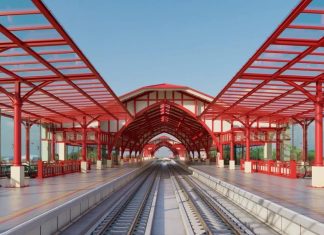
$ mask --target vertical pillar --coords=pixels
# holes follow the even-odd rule
[[[234,154],[235,156],[234,150],[235,152],[235,135],[233,131],[231,133],[230,151],[230,155],[229,168],[230,170],[234,170],[235,168],[235,158]]]
[[[88,171],[87,153],[87,143],[86,145],[87,137],[87,132],[86,117],[83,117],[82,132],[82,153],[81,170],[83,173],[87,173]]]
[[[281,131],[282,130],[278,129],[276,131],[276,160],[279,161],[281,160],[281,141],[280,137]]]
[[[125,148],[121,148],[120,154],[120,158],[119,163],[121,166],[124,164],[123,156],[125,151]]]
[[[197,149],[198,158],[198,162],[201,162],[201,154],[199,149]]]
[[[246,127],[246,156],[245,161],[250,161],[250,127]]]
[[[15,85],[15,95],[13,99],[14,117],[14,151],[13,166],[11,166],[11,171],[10,176],[11,174],[10,185],[13,187],[23,187],[28,185],[25,181],[24,172],[24,166],[21,165],[21,117],[22,107],[21,90],[21,86],[20,82],[16,82]]]
[[[308,125],[306,120],[305,120],[302,125],[303,134],[302,147],[302,161],[304,162],[308,161],[308,144],[307,140],[308,134]]]
[[[244,165],[244,169],[245,173],[252,173],[252,162],[250,160],[250,140],[251,136],[250,133],[250,129],[249,118],[247,118],[245,130],[246,131],[245,135],[246,143],[246,156]]]
[[[95,168],[100,169],[102,169],[102,158],[101,160],[102,151],[101,146],[102,148],[101,142],[101,138],[102,138],[100,126],[99,124],[99,128],[97,134],[97,158],[96,165],[97,167]]]
[[[112,167],[112,150],[108,144],[108,150],[107,163],[107,167],[110,168]]]
[[[19,98],[16,94],[16,96],[13,102],[14,110],[14,154],[13,165],[16,166],[21,166],[21,112],[22,104],[20,96],[20,82],[19,84]],[[17,83],[16,85],[16,90],[17,88]]]
[[[86,145],[87,134],[86,127],[82,127],[82,161],[86,161],[87,159],[87,143]]]
[[[55,161],[55,152],[56,154],[55,147],[55,137],[54,124],[52,127],[52,133],[51,131],[52,136],[51,145],[51,161]]]
[[[220,143],[219,156],[217,160],[218,160],[218,164],[217,162],[219,168],[223,168],[224,166],[223,151],[223,145],[224,144]]]
[[[312,169],[312,186],[317,187],[324,187],[324,176],[323,155],[323,107],[321,101],[322,103],[322,82],[317,80],[316,85],[316,92],[315,113],[315,156],[314,163]]]
[[[25,143],[26,147],[25,145],[26,153],[26,162],[30,162],[30,130],[31,126],[29,121],[26,121],[25,128]]]

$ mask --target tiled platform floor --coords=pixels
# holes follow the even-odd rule
[[[77,173],[40,180],[38,179],[30,179],[30,187],[20,188],[8,188],[0,187],[0,233],[7,230],[12,227],[30,219],[69,200],[99,186],[138,168],[141,165],[129,165],[125,164],[123,167],[117,168],[109,168],[101,170],[91,170],[88,174]],[[4,178],[0,182],[1,185],[5,185]]]
[[[311,187],[311,179],[291,179],[263,174],[259,173],[247,174],[238,169],[234,170],[230,170],[227,168],[218,168],[214,165],[190,165],[193,167],[218,178],[224,181],[257,195],[283,206],[292,210],[321,222],[324,223],[324,188],[315,188]]]

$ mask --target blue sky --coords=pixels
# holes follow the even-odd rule
[[[109,84],[118,95],[145,85],[161,83],[170,83],[186,85],[215,96],[252,55],[298,3],[298,0],[262,0],[228,0],[224,1],[210,0],[165,0],[161,1],[153,0],[68,0],[44,0],[48,7]]]

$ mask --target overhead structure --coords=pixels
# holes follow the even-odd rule
[[[0,6],[0,106],[3,115],[14,117],[14,158],[11,176],[14,186],[22,186],[20,182],[23,182],[24,170],[21,166],[21,120],[28,120],[33,122],[38,121],[50,123],[74,123],[85,128],[87,124],[95,120],[127,120],[132,117],[112,90],[58,22],[40,0],[24,0],[14,1],[3,0]],[[83,158],[85,158],[85,143],[83,143]],[[84,141],[87,136],[83,135]]]
[[[47,124],[47,135],[45,141],[51,142],[51,159],[55,160],[55,142],[61,142],[61,149],[65,150],[65,144],[71,143],[82,146],[82,157],[81,170],[87,172],[87,144],[97,144],[97,163],[101,163],[101,156],[104,151],[108,156],[108,161],[112,164],[112,155],[129,151],[130,155],[134,151],[136,156],[140,154],[153,137],[162,133],[167,133],[177,138],[182,143],[188,154],[200,156],[202,150],[208,155],[211,150],[218,150],[218,165],[224,167],[223,145],[230,145],[230,169],[235,169],[235,144],[245,145],[245,171],[251,172],[250,146],[276,142],[276,160],[281,161],[280,148],[288,122],[299,123],[303,128],[303,159],[307,159],[307,127],[315,119],[315,157],[312,182],[313,186],[324,186],[323,145],[323,115],[324,27],[323,23],[324,5],[322,0],[302,0],[292,12],[215,98],[188,87],[169,84],[161,84],[139,88],[118,98],[112,90],[58,22],[40,0],[2,0],[0,7],[0,108],[2,114],[14,118],[14,158],[11,176],[15,186],[23,186],[24,173],[21,164],[21,122],[26,125],[26,134],[33,123],[40,122]],[[65,159],[65,154],[63,150],[60,155]],[[26,142],[29,146],[29,139],[26,135]],[[271,147],[266,152],[271,152]]]
[[[320,0],[303,0],[290,14],[225,87],[215,98],[201,115],[201,117],[210,117],[214,119],[220,119],[233,118],[242,122],[246,128],[247,143],[249,139],[249,127],[256,121],[263,120],[273,123],[278,123],[297,120],[306,122],[315,118],[315,157],[313,171],[313,186],[324,186],[323,147],[323,131],[322,127],[323,117],[323,97],[324,61],[324,26],[323,22],[324,8],[324,2]]]
[[[21,107],[22,118],[54,123],[69,122],[75,122],[82,123],[84,116],[88,121],[93,120],[121,119],[128,120],[131,116],[121,103],[116,95],[58,22],[40,0],[31,0],[11,1],[5,0],[0,7],[0,82],[1,86],[0,105],[2,112],[9,115],[14,115],[12,101]]]
[[[199,154],[202,149],[207,152],[216,140],[213,137],[212,131],[203,121],[197,118],[200,113],[208,104],[212,99],[212,97],[189,87],[170,84],[158,84],[140,88],[130,92],[120,97],[123,103],[134,116],[134,119],[127,123],[119,132],[116,139],[116,147],[121,148],[123,153],[127,149],[128,151],[138,153],[142,152],[144,146],[154,137],[162,133],[167,133],[175,137],[182,142],[188,152],[194,154],[195,151]]]
[[[157,138],[155,138],[147,143],[143,148],[143,157],[145,158],[149,157],[153,157],[158,150],[163,147],[167,148],[173,153],[173,157],[178,157],[183,160],[186,156],[187,151],[183,144],[177,140],[175,140],[167,136],[161,136]],[[166,157],[168,156],[163,156]]]

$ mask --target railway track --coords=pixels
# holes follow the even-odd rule
[[[197,219],[198,217],[200,222],[203,227],[204,233],[209,234],[246,234],[250,235],[254,234],[253,232],[238,220],[228,211],[223,206],[218,203],[209,195],[204,192],[198,183],[194,181],[189,177],[187,172],[175,165],[170,165],[170,171],[175,179],[176,183],[182,191],[187,197],[190,210],[187,214],[189,215],[191,211]],[[195,231],[195,226],[192,226],[192,234],[196,234]]]
[[[220,196],[214,191],[192,177],[189,173],[173,162],[174,163],[155,163],[132,182],[125,186],[125,188],[111,197],[110,204],[103,207],[99,217],[93,221],[91,226],[85,234],[134,234],[138,235],[159,234],[249,234],[276,234],[272,229],[268,228],[263,224],[243,210],[232,204],[225,198]],[[165,226],[174,227],[174,232],[170,232]],[[77,221],[74,228],[78,227]]]
[[[153,166],[149,171],[145,172],[137,182],[129,190],[126,195],[123,195],[123,200],[120,200],[116,207],[107,215],[104,218],[98,225],[91,234],[95,235],[100,234],[145,234],[146,227],[154,194],[153,195],[154,189],[158,184],[159,178],[159,171],[158,166]]]

